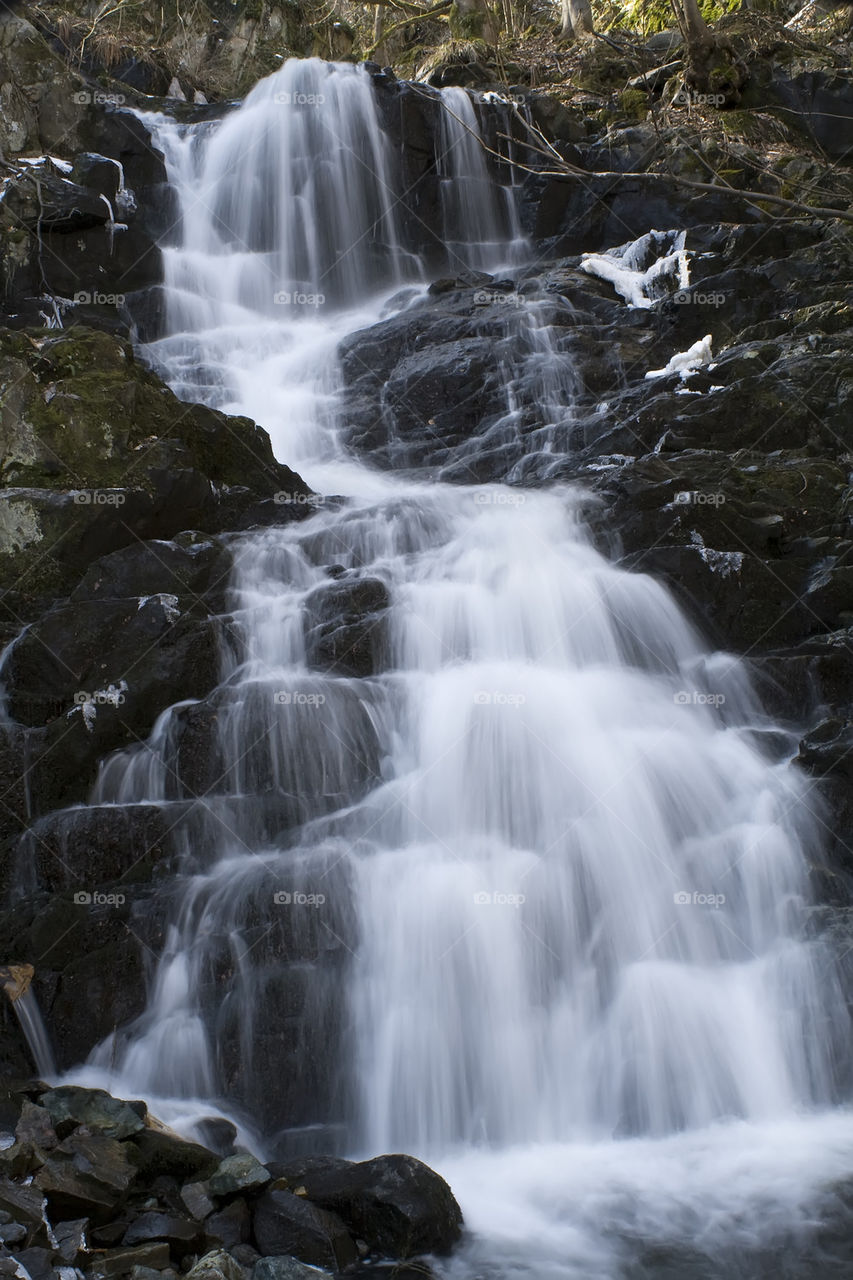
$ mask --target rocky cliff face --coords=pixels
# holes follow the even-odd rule
[[[591,516],[614,557],[665,578],[712,641],[748,657],[779,733],[767,733],[767,751],[784,754],[793,740],[828,839],[813,855],[819,922],[828,923],[849,949],[851,644],[850,475],[853,351],[851,223],[831,218],[853,192],[849,74],[797,63],[788,52],[755,59],[751,102],[721,118],[682,116],[649,123],[635,100],[601,89],[566,107],[534,92],[525,99],[532,117],[575,174],[527,174],[521,204],[540,264],[508,279],[448,274],[421,303],[347,340],[342,349],[348,443],[380,467],[428,467],[450,482],[531,485],[576,479],[592,493]],[[21,17],[0,24],[5,166],[2,197],[0,569],[5,717],[0,738],[2,928],[10,957],[36,964],[38,994],[65,1067],[143,1008],[147,954],[161,946],[163,888],[182,850],[179,815],[83,808],[99,763],[114,750],[145,739],[166,707],[185,698],[201,700],[180,726],[204,793],[206,718],[215,717],[220,647],[228,644],[229,533],[254,525],[301,518],[312,510],[307,485],[272,457],[268,439],[252,422],[181,402],[134,358],[129,335],[158,331],[159,236],[171,218],[163,165],[138,119],[79,77]],[[670,229],[684,232],[691,284],[647,306],[631,307],[582,257]],[[364,632],[385,603],[368,582],[357,600],[349,587],[330,586],[305,624],[314,664],[367,677],[375,660]],[[429,106],[391,77],[378,77],[387,120],[398,131],[423,224],[435,199]],[[572,354],[571,419],[552,431],[534,376],[544,329],[557,352]],[[506,356],[531,355],[521,414],[506,415]],[[3,1067],[25,1074],[29,1067],[10,1012],[3,1007]],[[694,371],[653,374],[708,337],[711,353]],[[759,199],[780,193],[830,209],[815,217]],[[74,902],[77,873],[85,865],[91,902]],[[680,186],[683,176],[718,181],[713,193]]]

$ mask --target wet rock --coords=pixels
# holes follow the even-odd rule
[[[268,520],[282,522],[311,514],[305,501],[278,505],[271,500],[280,491],[307,497],[309,490],[295,473],[274,459],[267,435],[246,419],[229,418],[205,406],[184,404],[135,358],[128,344],[109,334],[75,328],[47,336],[0,330],[0,387],[7,388],[0,417],[4,459],[1,478],[12,491],[0,523],[0,584],[24,576],[37,558],[41,587],[71,589],[93,560],[141,539],[168,539],[189,528],[210,532],[232,527],[264,498],[270,501]]]
[[[21,1185],[5,1177],[0,1177],[0,1209],[10,1215],[12,1220],[30,1225],[39,1225],[44,1220],[44,1196],[40,1188],[34,1185]]]
[[[222,1117],[213,1117],[203,1118],[196,1126],[196,1132],[205,1145],[222,1156],[228,1156],[235,1154],[234,1150],[238,1135],[237,1127],[231,1122]]]
[[[260,1188],[270,1180],[270,1174],[258,1160],[249,1154],[238,1154],[224,1158],[208,1181],[208,1190],[212,1196],[225,1197]]]
[[[88,1135],[80,1131],[64,1140],[35,1176],[34,1183],[45,1195],[51,1216],[62,1218],[86,1216],[95,1222],[107,1222],[124,1200],[137,1172],[129,1160],[126,1147],[114,1139],[97,1134]]]
[[[72,594],[73,601],[136,599],[171,594],[195,604],[203,602],[206,611],[215,611],[224,605],[232,561],[227,548],[201,535],[190,532],[173,541],[155,540],[134,544],[106,556],[91,565]]]
[[[51,1151],[58,1143],[58,1138],[50,1115],[46,1109],[33,1103],[25,1097],[20,1117],[15,1132],[18,1143],[28,1143],[44,1151]]]
[[[311,665],[338,673],[368,677],[380,670],[387,643],[384,626],[384,616],[390,604],[388,588],[380,579],[358,578],[339,581],[320,587],[307,598],[305,605],[305,638],[307,659]]]
[[[214,1250],[198,1260],[188,1274],[187,1280],[248,1280],[247,1274],[241,1266],[226,1252],[222,1250]]]
[[[241,1197],[229,1202],[222,1210],[207,1217],[204,1224],[205,1235],[208,1248],[220,1246],[229,1251],[239,1245],[251,1242],[251,1215],[246,1201]]]
[[[149,878],[154,867],[175,857],[180,848],[181,814],[154,805],[133,807],[97,806],[58,811],[39,821],[22,837],[16,859],[21,881],[35,883],[50,890],[82,889],[91,895],[93,886],[127,884]]]
[[[252,1272],[252,1280],[321,1280],[329,1275],[328,1271],[314,1267],[304,1263],[293,1257],[284,1256],[262,1258],[257,1261]]]
[[[15,1260],[23,1267],[30,1280],[54,1280],[56,1274],[52,1265],[52,1251],[44,1247],[35,1246],[30,1248],[16,1249],[14,1255]]]
[[[462,1214],[449,1186],[439,1175],[414,1158],[403,1155],[389,1155],[358,1163],[321,1157],[279,1163],[271,1167],[275,1177],[285,1177],[290,1184],[302,1188],[309,1200],[340,1215],[356,1237],[365,1240],[371,1249],[381,1255],[402,1259],[420,1253],[448,1251],[461,1235]]]
[[[193,1218],[200,1222],[215,1211],[215,1206],[208,1194],[207,1183],[203,1182],[190,1182],[183,1186],[180,1193],[182,1201]]]
[[[97,1271],[102,1277],[124,1277],[129,1275],[134,1267],[144,1267],[161,1272],[168,1267],[170,1257],[168,1243],[150,1243],[132,1248],[123,1248],[106,1251],[98,1256]]]
[[[157,1241],[166,1241],[172,1251],[180,1257],[190,1252],[201,1237],[201,1233],[197,1224],[187,1219],[164,1213],[153,1211],[142,1214],[134,1220],[123,1236],[123,1245],[134,1246]]]
[[[57,1247],[57,1251],[61,1259],[68,1264],[73,1264],[77,1259],[79,1254],[87,1250],[86,1233],[88,1226],[88,1219],[78,1219],[53,1223],[53,1232]]]
[[[7,227],[23,226],[33,231],[40,229],[73,232],[79,232],[94,226],[101,226],[109,219],[109,208],[97,193],[62,176],[47,162],[38,172],[28,168],[13,177],[5,188],[3,201],[0,207],[0,226],[5,222]]]
[[[343,1269],[358,1258],[358,1250],[343,1221],[338,1215],[284,1190],[269,1189],[256,1201],[253,1213],[253,1231],[260,1252],[265,1256],[292,1255],[312,1265],[329,1269]]]
[[[132,1157],[141,1177],[150,1180],[159,1175],[172,1175],[181,1179],[194,1180],[206,1177],[215,1170],[218,1164],[218,1156],[196,1143],[183,1139],[167,1130],[149,1127],[134,1137],[132,1145]]]
[[[83,1088],[78,1086],[60,1086],[41,1095],[40,1104],[47,1113],[60,1137],[65,1137],[79,1126],[104,1137],[121,1140],[144,1131],[147,1108],[144,1102],[130,1103],[114,1098],[104,1090]],[[113,1149],[104,1147],[105,1153]]]

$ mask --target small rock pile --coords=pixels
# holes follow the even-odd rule
[[[402,1260],[449,1251],[461,1236],[462,1214],[446,1181],[422,1163],[406,1155],[385,1155],[360,1163],[329,1156],[304,1156],[265,1165],[246,1151],[223,1156],[173,1133],[149,1115],[145,1102],[118,1100],[103,1090],[29,1083],[0,1095],[0,1275],[27,1280],[176,1280],[180,1274],[195,1280],[316,1280],[343,1272],[375,1276]],[[416,1263],[417,1275],[430,1275],[428,1263]]]

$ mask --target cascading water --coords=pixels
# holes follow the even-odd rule
[[[335,444],[338,338],[379,317],[394,291],[424,276],[399,210],[394,157],[363,69],[290,62],[220,124],[182,128],[161,117],[148,122],[168,162],[183,216],[179,239],[165,250],[167,334],[147,350],[179,391],[253,416],[271,432],[279,454],[321,491],[349,494],[300,523],[235,539],[234,619],[220,687],[207,704],[182,703],[164,715],[148,745],[107,761],[94,796],[101,803],[195,803],[196,830],[145,1017],[97,1051],[87,1073],[121,1091],[174,1100],[168,1119],[197,1115],[211,1097],[257,1100],[272,1062],[281,1143],[422,1154],[450,1177],[475,1234],[448,1269],[457,1276],[616,1277],[626,1238],[702,1239],[721,1253],[807,1221],[820,1185],[853,1172],[853,1119],[837,1103],[836,1064],[849,1024],[830,957],[800,935],[809,826],[798,777],[755,745],[764,720],[737,661],[709,653],[661,586],[611,565],[592,547],[579,491],[448,486],[373,474]],[[512,259],[517,232],[508,195],[470,147],[477,122],[466,94],[446,92],[440,162],[446,238],[456,258],[473,267]],[[507,310],[505,430],[536,401],[542,450],[571,419],[573,375],[542,324],[542,301],[518,299]],[[372,677],[317,670],[309,640],[329,590],[370,591],[376,607]]]

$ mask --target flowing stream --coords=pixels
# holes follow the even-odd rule
[[[233,607],[211,730],[217,762],[205,789],[145,1017],[95,1052],[86,1072],[124,1095],[156,1098],[175,1123],[239,1102],[244,1118],[280,1064],[277,1142],[369,1153],[402,1149],[426,1158],[452,1181],[472,1234],[444,1271],[457,1277],[573,1278],[689,1274],[641,1269],[639,1239],[676,1241],[723,1257],[805,1231],[828,1182],[853,1173],[853,1117],[839,1105],[837,1073],[849,1024],[830,955],[802,935],[809,828],[798,775],[760,746],[763,715],[738,661],[709,651],[662,585],[610,563],[593,546],[582,491],[432,484],[429,474],[379,474],[340,446],[338,341],[423,295],[431,270],[402,207],[398,161],[363,68],[291,61],[221,122],[190,126],[147,116],[178,196],[182,222],[165,251],[166,335],[145,351],[180,394],[251,416],[270,432],[277,454],[324,496],[309,520],[234,538]],[[449,269],[514,270],[526,254],[511,187],[494,177],[476,140],[480,119],[467,92],[444,91],[437,168]],[[508,311],[507,421],[533,404],[540,416],[535,447],[546,449],[572,415],[573,369],[553,344],[536,297]],[[107,760],[94,799],[101,803],[187,803],[200,756],[186,736],[205,708],[187,702],[163,715],[148,745]],[[374,591],[377,602],[375,675],[328,674],[310,662],[305,622],[330,586]],[[304,996],[280,1018],[282,976]],[[224,1078],[225,1044],[242,1065],[235,1079]]]

